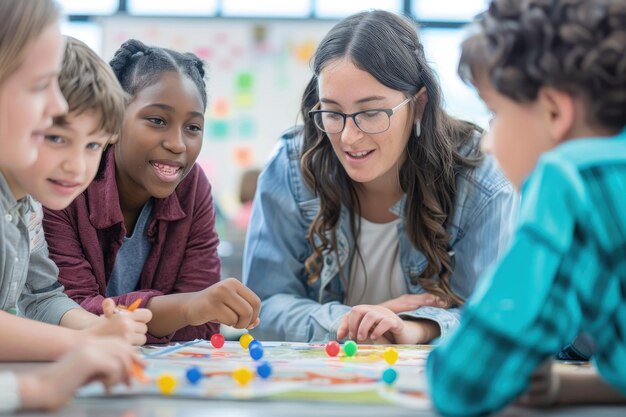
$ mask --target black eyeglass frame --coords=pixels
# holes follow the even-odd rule
[[[318,102],[308,113],[310,118],[312,118],[315,125],[322,132],[329,134],[337,134],[342,132],[345,128],[347,118],[351,118],[357,127],[366,134],[376,134],[385,132],[390,128],[391,122],[391,116],[401,107],[411,101],[415,97],[409,97],[393,108],[378,108],[363,110],[350,114],[346,114],[341,112],[328,110],[316,110],[322,105]],[[374,111],[386,113],[388,117],[388,126],[383,130],[375,132],[369,132],[363,129],[359,124],[356,118],[358,116],[365,113],[374,112]],[[335,132],[330,132],[318,125],[315,115],[329,114],[334,114],[342,117],[343,121],[341,129]]]

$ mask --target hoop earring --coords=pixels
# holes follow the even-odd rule
[[[421,133],[421,126],[420,119],[417,119],[415,122],[415,132],[417,137],[420,137]]]

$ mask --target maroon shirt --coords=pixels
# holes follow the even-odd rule
[[[155,199],[148,228],[148,238],[152,245],[139,280],[138,290],[112,298],[120,305],[129,305],[138,298],[142,299],[140,307],[144,307],[152,296],[199,291],[219,281],[220,273],[220,261],[217,254],[218,238],[215,228],[215,212],[211,195],[211,187],[204,173],[196,164],[178,186],[173,194],[164,199]],[[110,151],[103,155],[105,165],[103,178],[94,180],[86,190],[66,209],[58,211],[46,209],[43,223],[51,257],[60,269],[59,280],[65,287],[65,292],[85,309],[96,314],[102,314],[101,306],[117,255],[126,232],[116,184],[114,152]],[[200,326],[187,326],[166,337],[159,338],[148,335],[148,343],[163,343],[201,338],[207,339],[218,330],[218,323],[208,323]]]

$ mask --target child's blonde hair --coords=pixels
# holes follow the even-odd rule
[[[59,77],[59,87],[68,104],[68,114],[79,115],[86,111],[94,111],[100,115],[100,121],[96,129],[111,135],[116,135],[121,131],[127,100],[127,95],[122,89],[110,66],[97,55],[94,51],[81,41],[68,36],[64,55],[62,68]],[[59,116],[53,121],[57,126],[66,124],[65,116]]]
[[[8,77],[21,65],[29,43],[35,40],[46,28],[59,20],[60,12],[56,3],[51,0],[1,0],[0,6],[0,84]]]

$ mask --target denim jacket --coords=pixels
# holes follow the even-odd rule
[[[264,340],[279,340],[320,342],[335,339],[340,320],[352,307],[343,304],[345,290],[339,272],[341,267],[344,276],[348,278],[355,246],[350,229],[349,213],[346,209],[342,211],[337,235],[338,245],[338,257],[330,251],[323,254],[323,267],[318,281],[312,285],[307,284],[307,274],[304,264],[313,251],[308,240],[308,229],[320,207],[320,202],[304,182],[300,167],[301,130],[297,128],[286,132],[282,137],[273,155],[260,176],[244,250],[243,281],[262,299],[261,324],[251,333]],[[464,299],[470,295],[478,278],[486,268],[502,254],[508,243],[518,203],[518,195],[497,167],[492,157],[486,156],[478,168],[461,171],[457,176],[456,206],[448,227],[451,236],[449,246],[453,254],[455,267],[450,279],[453,290]],[[409,293],[416,294],[426,292],[418,283],[418,278],[427,265],[426,257],[410,243],[406,230],[406,225],[403,220],[397,227],[399,243],[400,261]],[[443,339],[460,321],[460,308],[421,307],[413,311],[401,313],[400,317],[429,319],[438,323]],[[405,195],[390,211],[404,219]]]

